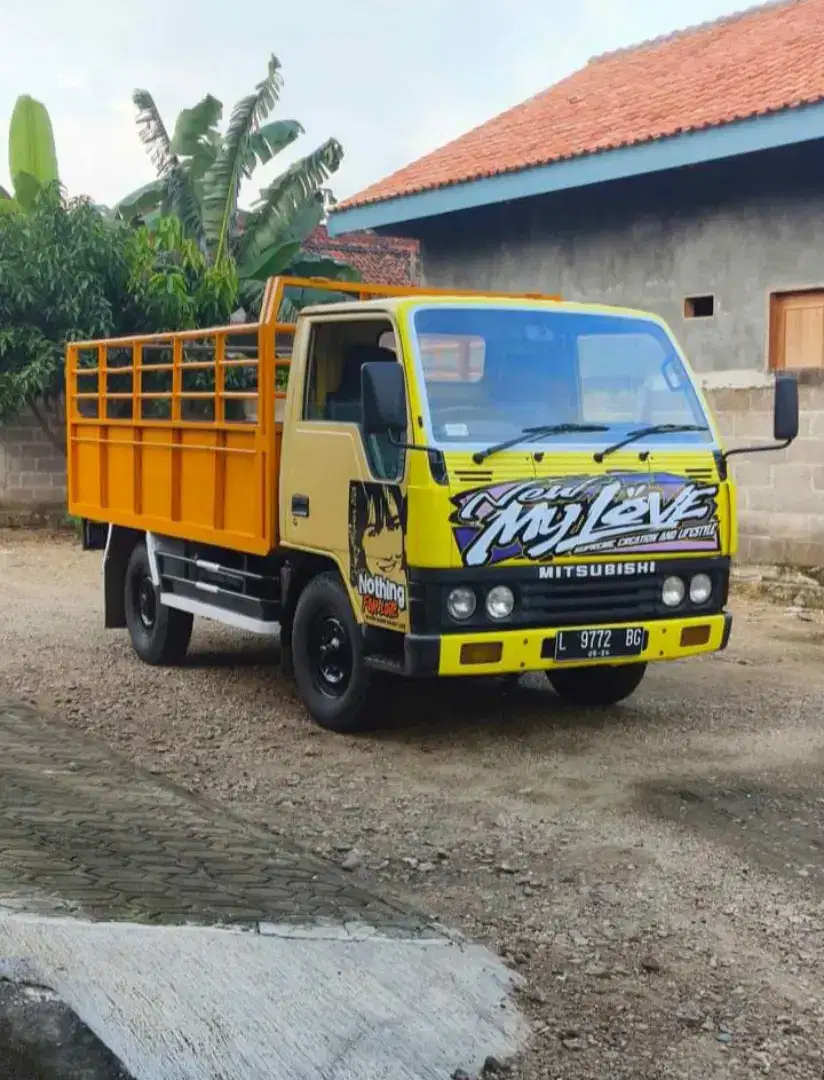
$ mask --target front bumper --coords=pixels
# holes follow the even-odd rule
[[[413,677],[523,674],[528,671],[545,670],[557,667],[585,667],[607,663],[620,664],[672,660],[723,650],[728,644],[733,616],[727,613],[696,617],[597,625],[599,629],[617,629],[642,626],[647,634],[645,646],[640,656],[559,664],[541,654],[546,651],[545,643],[553,639],[558,631],[581,628],[560,626],[553,628],[473,632],[462,634],[428,635],[410,634],[405,637],[404,674]],[[468,663],[461,659],[463,646],[481,643],[501,643],[500,658],[492,663]],[[700,628],[707,628],[706,639],[702,644],[690,644],[689,639],[703,636],[695,632]]]

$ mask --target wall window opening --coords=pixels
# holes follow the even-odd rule
[[[712,294],[706,294],[686,297],[684,301],[684,317],[688,319],[709,318],[714,317],[715,299]]]

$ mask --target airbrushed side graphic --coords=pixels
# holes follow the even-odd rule
[[[717,503],[718,486],[671,473],[624,473],[557,477],[499,483],[462,492],[452,497],[453,510],[450,520],[464,566],[489,566],[514,558],[538,561],[586,555],[622,555],[673,552],[720,552],[720,532]]]
[[[407,506],[405,496],[397,485],[371,482],[351,481],[349,493],[349,541],[350,583],[360,598],[363,615],[366,621],[402,630],[408,628],[408,580],[405,550],[405,538]]]

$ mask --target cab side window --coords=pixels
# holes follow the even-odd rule
[[[327,423],[345,423],[361,425],[361,367],[368,362],[397,362],[397,350],[393,326],[385,319],[361,319],[336,322],[317,322],[311,331],[303,420]],[[404,453],[384,436],[365,436],[361,433],[368,463],[374,478],[384,480],[398,480],[403,473]]]

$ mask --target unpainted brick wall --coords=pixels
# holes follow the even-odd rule
[[[45,516],[50,517],[65,510],[66,500],[66,459],[53,445],[31,414],[24,414],[13,422],[0,425],[0,522],[22,523]]]
[[[732,457],[730,464],[738,489],[739,535],[739,562],[753,564],[783,564],[801,567],[824,567],[824,385],[804,385],[803,376],[800,391],[801,416],[799,437],[787,450]],[[770,442],[772,438],[773,387],[715,389],[706,393],[728,447]]]

